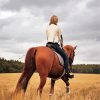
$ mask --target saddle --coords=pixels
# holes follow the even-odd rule
[[[63,67],[64,65],[64,61],[61,55],[55,51],[53,50],[57,56],[59,60],[59,62]]]
[[[63,67],[64,65],[64,60],[62,56],[57,52],[55,50],[52,46],[52,43],[50,44],[47,43],[46,47],[48,47],[53,50],[53,51],[57,56],[59,60],[59,62]]]

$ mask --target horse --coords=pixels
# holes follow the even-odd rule
[[[64,68],[59,62],[58,56],[56,54],[53,50],[47,47],[43,46],[38,46],[40,47],[33,47],[28,50],[26,56],[25,61],[25,65],[22,73],[20,78],[19,79],[14,93],[16,93],[16,95],[19,91],[23,90],[25,94],[29,80],[35,71],[37,71],[39,73],[40,79],[40,83],[38,88],[37,91],[41,96],[42,92],[42,91],[47,79],[47,77],[51,78],[51,83],[50,94],[53,94],[54,92],[54,85],[57,78],[58,80],[59,76],[65,83],[67,87],[69,87],[69,82],[67,77],[66,79],[66,75],[65,72],[62,76],[63,71],[64,73]],[[70,61],[70,59],[72,63],[74,59],[76,46],[74,47],[70,45],[65,45],[63,48],[65,52],[68,55],[69,59],[69,63]],[[66,91],[68,91],[68,89],[70,88],[66,88]]]

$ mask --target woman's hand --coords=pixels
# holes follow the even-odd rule
[[[61,43],[61,47],[63,48],[63,43]]]

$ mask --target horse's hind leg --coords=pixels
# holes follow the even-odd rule
[[[65,82],[66,86],[66,93],[70,93],[70,86],[69,88],[70,85],[69,80],[70,79],[66,78],[65,74],[61,79]]]
[[[37,92],[39,92],[41,98],[42,91],[44,86],[46,82],[47,76],[40,76],[40,82],[39,86],[37,90]]]
[[[49,93],[50,97],[54,92],[54,88],[55,82],[56,80],[51,79],[51,83],[50,94]]]
[[[24,90],[25,93],[27,86],[27,85],[30,78],[35,70],[33,67],[26,67],[28,68],[24,68],[24,70],[18,82],[16,87],[15,92],[16,93],[21,92],[19,91]]]

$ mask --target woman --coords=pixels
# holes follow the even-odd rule
[[[50,21],[49,26],[48,26],[46,31],[47,37],[47,42],[46,46],[52,48],[62,56],[64,60],[64,66],[67,76],[67,77],[72,78],[72,77],[69,73],[68,65],[69,61],[68,60],[68,56],[67,56],[62,48],[63,46],[63,40],[60,28],[59,27],[57,24],[58,24],[58,17],[55,15],[53,15],[50,19]],[[60,46],[59,44],[60,41]]]

